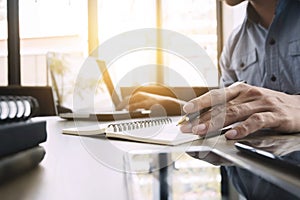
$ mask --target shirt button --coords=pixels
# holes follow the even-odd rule
[[[241,64],[240,64],[241,69],[242,68],[246,65],[242,62]]]
[[[277,78],[275,77],[277,76],[273,75],[272,74],[271,81],[275,82]]]
[[[269,41],[270,46],[271,45],[274,45],[276,42],[274,38],[271,38]]]

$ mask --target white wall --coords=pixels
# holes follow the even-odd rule
[[[223,3],[223,16],[222,14],[223,20],[223,40],[225,45],[226,43],[226,42],[232,30],[242,23],[244,19],[246,11],[247,1],[233,7],[229,6],[225,3]]]
[[[63,52],[67,53],[74,52],[82,53],[84,56],[87,48],[87,41],[83,38],[78,35],[70,35],[72,36],[52,37],[29,38],[20,40],[21,52],[21,78],[21,84],[25,86],[42,86],[49,85],[47,68],[46,63],[46,54],[49,52]],[[0,40],[0,85],[4,86],[8,84],[7,71],[7,45],[6,40]]]

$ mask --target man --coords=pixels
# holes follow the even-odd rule
[[[262,128],[269,128],[284,132],[296,132],[300,131],[300,119],[297,117],[300,110],[300,98],[299,94],[300,88],[300,1],[294,0],[250,0],[247,9],[247,14],[243,24],[232,33],[224,49],[220,60],[220,64],[222,72],[222,79],[225,86],[232,85],[225,89],[226,97],[226,110],[225,125],[241,121],[241,123],[224,135],[229,139],[236,139],[241,138]],[[238,167],[226,167],[227,172],[229,177],[238,191],[248,199],[296,199],[296,197],[246,170]],[[199,121],[180,127],[183,132],[192,131],[197,134],[203,135],[207,133],[208,127],[214,129],[213,125],[210,120],[211,111],[201,116]],[[199,97],[186,104],[183,108],[185,112],[190,113],[204,108],[214,106],[216,110],[218,105],[212,105],[210,97],[214,92]],[[237,5],[244,0],[225,0],[230,5]],[[248,84],[233,84],[235,81],[245,80]],[[218,100],[213,101],[217,104]]]
[[[222,53],[220,63],[222,74],[222,81],[225,86],[229,86],[224,89],[225,93],[225,126],[235,123],[240,122],[237,126],[224,135],[229,139],[237,139],[242,138],[262,128],[268,128],[286,133],[300,131],[300,88],[300,0],[249,0],[246,17],[242,25],[233,31]],[[204,135],[210,130],[220,129],[220,125],[212,122],[212,113],[220,108],[219,104],[224,103],[220,90],[213,90],[185,104],[175,99],[144,93],[140,93],[132,96],[128,109],[145,108],[150,108],[153,104],[157,103],[169,109],[173,106],[181,105],[186,113],[192,113],[207,108],[211,108],[211,110],[201,115],[199,119],[181,126],[182,132],[191,132],[195,134]],[[247,171],[236,167],[228,167],[227,171],[238,191],[250,199],[281,199],[295,199],[295,197]],[[246,0],[224,0],[232,7]],[[248,83],[237,83],[244,80]]]
[[[211,113],[220,108],[218,104],[224,103],[223,98],[218,99],[213,95],[220,93],[218,90],[212,91],[192,100],[184,105],[181,101],[175,99],[147,93],[138,93],[130,98],[130,104],[126,107],[132,110],[139,108],[149,108],[155,103],[165,107],[168,112],[172,112],[172,108],[182,106],[185,113],[190,113],[207,108],[212,107],[212,109],[204,114],[198,119],[189,124],[180,126],[183,132],[192,132],[195,134],[203,135],[207,134],[208,130],[212,131],[220,128],[221,125],[227,126],[236,122],[242,122],[224,135],[229,139],[237,139],[242,138],[262,128],[269,128],[284,132],[295,132],[300,131],[300,120],[297,115],[300,111],[300,91],[300,1],[296,0],[250,0],[247,10],[247,15],[242,25],[233,32],[223,51],[220,61],[222,76],[222,80],[225,86],[232,86],[225,88],[226,102],[226,109],[225,124],[216,124],[211,121]],[[226,0],[226,3],[233,6],[246,0]],[[246,81],[248,84],[232,84],[238,81]],[[119,108],[124,108],[124,102]],[[214,100],[212,104],[212,97]]]
[[[241,138],[262,128],[271,128],[275,130],[286,132],[293,132],[300,131],[300,120],[297,113],[300,111],[300,96],[295,94],[300,93],[300,6],[300,2],[295,0],[250,0],[247,9],[247,15],[243,24],[233,32],[228,42],[223,51],[220,63],[222,74],[222,80],[226,86],[240,80],[244,80],[249,84],[237,84],[231,87],[225,88],[226,96],[226,113],[225,126],[242,120],[242,122],[232,130],[228,131],[225,136],[229,139],[236,139]],[[200,120],[189,125],[182,126],[182,131],[187,132],[192,130],[196,134],[203,135],[207,133],[208,127],[214,129],[213,124],[210,124],[210,113],[206,113],[205,115],[201,116]],[[210,101],[210,94],[209,93],[187,103],[183,108],[185,112],[190,113],[208,107],[213,106]],[[244,1],[242,0],[225,0],[230,5],[235,5]]]

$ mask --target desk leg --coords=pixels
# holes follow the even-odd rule
[[[157,158],[158,170],[154,172],[154,176],[157,178],[154,181],[154,194],[153,199],[168,200],[172,200],[172,173],[173,167],[171,158],[171,154],[165,153],[160,153]]]

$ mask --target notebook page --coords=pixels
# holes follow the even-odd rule
[[[176,124],[178,120],[176,119],[178,118],[172,118],[172,123],[156,125],[144,128],[140,128],[131,130],[121,131],[115,132],[115,131],[111,129],[107,129],[106,132],[106,136],[109,137],[114,138],[118,138],[130,140],[151,143],[160,144],[171,145],[175,145],[187,142],[193,141],[199,139],[199,136],[192,134],[186,133],[182,133],[179,128]]]
[[[106,129],[106,126],[96,124],[98,125],[93,125],[80,127],[66,128],[62,130],[63,135],[64,134],[75,135],[81,135],[86,136],[93,135],[104,134]]]

